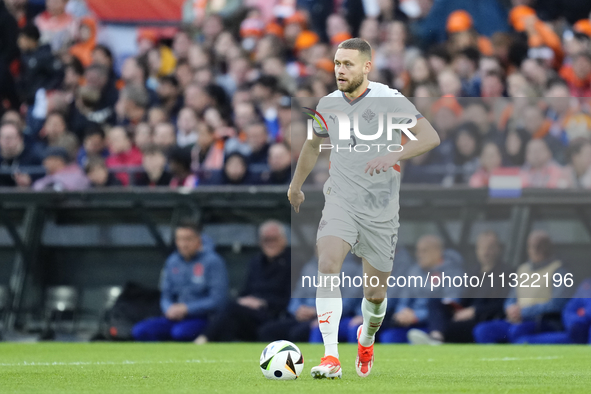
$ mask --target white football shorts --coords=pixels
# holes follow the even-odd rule
[[[325,236],[335,236],[340,238],[351,245],[351,253],[367,260],[371,266],[380,271],[385,272],[392,272],[396,245],[398,238],[398,231],[399,223],[397,218],[384,222],[376,222],[364,220],[356,215],[351,214],[346,210],[334,203],[326,202],[322,214],[317,234],[317,240]]]

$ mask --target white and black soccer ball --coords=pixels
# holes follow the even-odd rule
[[[296,345],[288,341],[280,340],[271,343],[265,347],[260,358],[260,367],[263,374],[267,379],[276,380],[293,380],[300,376],[304,366],[304,362],[302,353]]]

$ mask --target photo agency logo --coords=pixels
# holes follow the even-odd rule
[[[332,132],[334,127],[338,128],[338,134],[331,134],[331,144],[320,144],[320,151],[327,150],[366,152],[372,150],[394,152],[399,152],[403,150],[403,146],[398,143],[392,143],[396,131],[403,132],[410,140],[417,141],[416,136],[408,130],[417,124],[417,119],[415,115],[406,113],[376,113],[368,108],[360,115],[357,111],[353,115],[352,125],[349,115],[341,111],[335,110],[325,110],[322,115],[317,111],[307,107],[303,107],[302,112],[311,118],[307,120],[307,139],[312,140],[314,131],[314,123],[317,123],[316,135],[329,137],[329,124]],[[334,141],[334,137],[338,137],[338,141]],[[340,145],[339,141],[347,141]],[[329,119],[327,123],[325,116]],[[370,141],[375,143],[365,143]]]

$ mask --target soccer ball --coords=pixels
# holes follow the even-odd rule
[[[276,380],[292,380],[297,379],[303,370],[304,364],[303,355],[297,346],[289,341],[281,340],[270,343],[265,347],[260,358],[260,367],[263,374],[267,379]]]

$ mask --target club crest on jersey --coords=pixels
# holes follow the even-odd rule
[[[193,276],[192,281],[195,283],[200,283],[204,281],[204,267],[202,263],[198,262],[193,267]]]
[[[368,108],[363,114],[362,117],[369,123],[375,117],[375,113]]]

